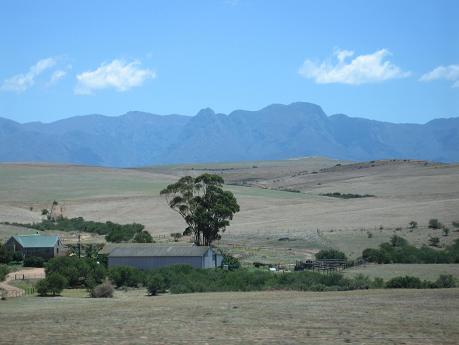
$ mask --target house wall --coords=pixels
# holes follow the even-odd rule
[[[140,269],[151,269],[174,265],[181,264],[190,265],[195,268],[203,268],[203,261],[202,257],[177,257],[173,256],[163,257],[114,257],[108,256],[108,267],[121,266],[129,266],[134,267]]]
[[[5,244],[8,248],[14,252],[21,252],[25,257],[29,256],[41,257],[47,259],[60,255],[65,255],[66,253],[65,248],[59,240],[59,245],[57,244],[53,247],[45,247],[27,248],[23,248],[12,236]]]
[[[5,243],[5,245],[10,251],[16,252],[18,251],[22,253],[23,251],[23,249],[21,245],[12,237]]]

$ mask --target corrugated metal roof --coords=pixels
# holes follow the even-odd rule
[[[24,248],[35,248],[54,247],[59,238],[58,236],[52,236],[32,235],[17,235],[12,237]]]
[[[109,256],[112,257],[168,257],[172,256],[187,257],[200,257],[204,256],[209,249],[209,247],[197,246],[165,246],[149,245],[151,246],[133,247],[119,247],[115,248],[110,252]]]
[[[99,251],[99,254],[103,254],[107,255],[111,253],[113,249],[122,247],[123,248],[132,248],[136,249],[141,248],[149,248],[153,246],[160,247],[165,247],[176,246],[187,247],[196,246],[193,244],[185,243],[181,242],[161,243],[137,243],[130,242],[126,243],[106,243],[103,248]]]

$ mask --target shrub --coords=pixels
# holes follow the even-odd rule
[[[106,281],[101,284],[96,286],[90,290],[90,296],[93,298],[112,298],[114,293],[114,289],[112,283],[111,285],[110,281]]]
[[[8,273],[10,272],[10,270],[8,266],[3,264],[0,264],[0,281],[3,281]]]
[[[46,274],[54,273],[58,273],[65,277],[70,287],[88,286],[90,281],[96,284],[100,284],[105,278],[107,274],[106,270],[103,265],[99,265],[96,261],[88,258],[79,258],[75,256],[71,257],[57,257],[49,260],[46,266]]]
[[[409,226],[410,229],[414,229],[417,228],[418,224],[416,221],[410,221]]]
[[[181,237],[182,239],[183,234],[182,236],[182,233],[177,232],[175,233],[171,233],[170,235],[174,240],[174,242],[178,242]]]
[[[144,284],[145,280],[145,273],[135,268],[127,266],[117,266],[109,269],[108,276],[115,285],[118,288],[123,286],[128,287],[137,287]]]
[[[40,257],[39,257],[29,256],[31,257],[26,257],[23,262],[23,266],[26,267],[43,267],[44,265],[44,259]]]
[[[231,270],[235,270],[240,268],[241,266],[239,259],[229,254],[225,253],[224,252],[223,257],[222,265],[228,265],[228,269]]]
[[[452,224],[453,227],[458,228],[459,228],[459,221],[453,221]]]
[[[138,243],[154,243],[153,237],[152,237],[150,233],[144,230],[143,230],[140,232],[136,233],[133,239],[133,242]]]
[[[400,236],[394,235],[390,238],[390,244],[394,247],[404,247],[408,245],[408,241]]]
[[[320,250],[315,256],[317,260],[332,259],[347,260],[347,259],[346,255],[342,252],[338,250],[334,249],[326,249],[324,250]]]
[[[13,253],[4,245],[0,242],[0,264],[7,264],[13,260]]]
[[[362,253],[363,258],[370,262],[383,263],[459,263],[459,240],[456,240],[453,245],[446,247],[445,250],[435,250],[426,246],[419,248],[409,245],[406,240],[400,241],[400,238],[396,239],[392,238],[392,243],[382,243],[379,247],[379,249],[367,248]],[[438,237],[430,240],[431,245],[438,246],[439,241]]]
[[[23,261],[23,254],[20,252],[13,252],[12,257],[12,261],[14,261],[18,262]]]
[[[448,228],[444,226],[442,229],[443,233],[443,236],[448,236],[450,231],[449,228]]]
[[[36,286],[38,292],[40,296],[45,296],[51,294],[54,296],[60,294],[65,287],[67,286],[68,282],[66,278],[62,275],[58,273],[50,273],[46,278],[38,282]]]
[[[434,283],[436,287],[441,288],[452,288],[456,287],[456,282],[455,278],[451,275],[450,274],[448,275],[440,275],[438,279]]]
[[[428,227],[434,229],[439,229],[443,226],[442,225],[438,220],[439,219],[430,219],[429,222]]]
[[[147,283],[147,289],[148,295],[152,296],[156,296],[157,294],[158,293],[165,292],[166,283],[165,282],[164,277],[160,274],[156,274],[154,273],[148,278]]]
[[[419,289],[423,287],[423,283],[422,282],[419,278],[410,276],[405,276],[403,277],[399,276],[401,277],[396,277],[389,280],[386,284],[386,288],[412,288]]]

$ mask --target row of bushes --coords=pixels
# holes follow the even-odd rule
[[[367,194],[357,194],[347,193],[334,192],[330,193],[323,193],[319,195],[323,196],[332,197],[345,199],[360,198],[375,197],[375,195]]]
[[[144,225],[136,223],[122,225],[108,221],[104,223],[102,222],[88,221],[81,217],[73,218],[60,217],[56,219],[45,219],[38,223],[27,224],[19,223],[12,223],[12,225],[20,226],[45,231],[49,230],[72,231],[79,231],[91,233],[95,233],[101,235],[105,235],[105,239],[109,242],[123,242],[133,240],[134,242],[147,243],[152,243],[153,239],[149,233],[144,230]]]
[[[443,250],[437,250],[425,246],[418,248],[409,244],[407,240],[401,237],[394,235],[389,242],[383,243],[380,245],[378,249],[370,248],[365,249],[362,253],[362,257],[368,261],[381,264],[394,263],[459,263],[459,240],[456,240],[452,245],[447,247]]]

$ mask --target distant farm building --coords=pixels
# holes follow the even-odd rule
[[[180,264],[189,265],[195,268],[211,268],[222,267],[223,256],[217,253],[211,247],[193,246],[187,246],[173,245],[169,246],[147,245],[141,246],[118,246],[110,250],[108,257],[108,267],[121,266],[129,266],[141,269],[151,269]]]
[[[25,257],[40,257],[47,259],[66,254],[66,248],[58,236],[45,236],[37,234],[32,235],[20,235],[12,236],[5,244],[7,248],[14,252],[20,252]]]

